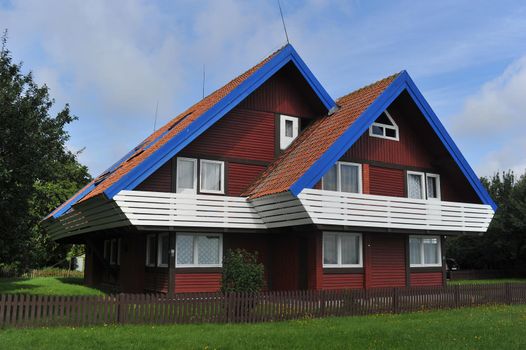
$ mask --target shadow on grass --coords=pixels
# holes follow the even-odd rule
[[[15,292],[21,294],[25,292],[29,292],[32,290],[40,287],[39,285],[30,283],[23,283],[30,280],[29,278],[6,278],[4,279],[0,279],[0,294],[14,293]]]

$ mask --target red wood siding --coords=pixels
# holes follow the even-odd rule
[[[171,161],[169,161],[161,167],[155,172],[138,185],[135,190],[141,191],[172,192],[172,165]]]
[[[153,268],[147,270],[145,274],[145,289],[149,291],[154,291],[158,292],[167,293],[168,289],[168,269],[161,269]]]
[[[195,157],[208,156],[237,158],[270,162],[274,159],[275,151],[275,134],[274,129],[275,117],[274,113],[256,111],[245,109],[235,108],[184,149],[181,153],[186,155]]]
[[[219,291],[221,284],[221,273],[198,273],[186,274],[176,273],[175,278],[175,293],[198,292],[215,292]]]
[[[240,105],[240,107],[250,109],[290,115],[306,118],[317,117],[324,113],[324,107],[314,93],[306,83],[301,75],[292,65],[288,64],[258,89],[246,98]]]
[[[375,233],[366,235],[366,253],[369,257],[366,257],[366,285],[368,288],[383,287],[404,287],[406,283],[405,240],[405,236],[390,234],[379,234]]]
[[[443,277],[442,272],[411,272],[410,277],[410,286],[439,286],[443,284]]]
[[[239,163],[229,162],[227,172],[228,176],[227,189],[227,195],[232,196],[240,196],[250,184],[254,182],[260,174],[264,171],[266,167],[261,165],[243,164]]]
[[[323,280],[322,289],[330,290],[333,289],[357,289],[364,288],[364,273],[353,273],[351,274],[323,274]]]
[[[405,197],[405,178],[403,170],[390,168],[386,168],[374,166],[369,166],[369,193],[375,195],[394,196]]]

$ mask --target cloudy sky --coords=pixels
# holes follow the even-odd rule
[[[23,61],[26,70],[32,70],[38,82],[48,84],[59,109],[67,102],[79,120],[69,127],[71,138],[68,147],[73,150],[85,149],[79,158],[95,176],[141,141],[153,130],[157,103],[159,126],[202,97],[202,66],[206,66],[206,93],[213,91],[285,43],[276,1],[217,0],[145,1],[80,1],[0,0],[0,27],[9,30],[9,47],[16,61]],[[291,42],[324,86],[334,98],[392,73],[406,68],[479,175],[492,175],[496,170],[511,169],[522,172],[526,167],[526,3],[522,1],[367,1],[281,0]]]

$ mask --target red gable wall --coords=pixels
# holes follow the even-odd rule
[[[284,67],[257,90],[189,145],[180,152],[179,156],[192,157],[206,159],[216,159],[225,161],[226,195],[239,196],[261,173],[276,157],[276,114],[286,114],[308,119],[323,113],[324,108],[315,95],[306,84],[300,74],[290,63]],[[173,165],[166,165],[153,174],[138,186],[137,190],[146,190],[170,192],[174,190],[171,178],[176,175]]]

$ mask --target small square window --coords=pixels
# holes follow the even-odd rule
[[[328,232],[323,233],[323,267],[362,267],[362,235],[358,233]]]
[[[196,193],[197,175],[197,160],[192,158],[177,158],[177,164],[176,193]]]
[[[208,193],[224,193],[224,162],[220,161],[205,160],[201,160],[200,179],[200,191]]]
[[[280,130],[280,150],[284,150],[289,147],[290,144],[297,138],[299,131],[299,118],[285,115],[281,115],[280,118],[279,128]]]
[[[409,236],[410,260],[410,267],[419,267],[442,266],[441,257],[441,251],[440,238],[437,236]]]
[[[285,120],[285,136],[288,137],[292,138],[293,136],[293,121],[291,120]]]
[[[219,234],[195,234],[185,233],[176,235],[176,265],[179,267],[220,267],[222,263],[222,236]]]

